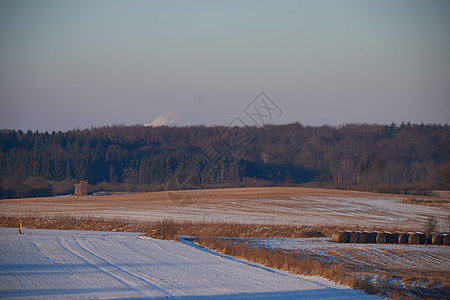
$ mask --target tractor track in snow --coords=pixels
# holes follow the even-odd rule
[[[154,296],[154,293],[148,293],[148,286],[149,286],[161,292],[163,297],[167,296],[171,296],[173,295],[150,280],[150,276],[146,274],[140,273],[139,276],[131,271],[119,266],[112,261],[108,260],[91,250],[88,250],[86,244],[85,246],[81,245],[79,239],[74,239],[74,243],[82,251],[76,250],[67,243],[64,239],[60,239],[59,243],[61,247],[88,263],[93,267],[122,283],[138,293],[146,297],[150,297]],[[87,254],[82,254],[83,251]],[[93,256],[90,259],[89,256]]]
[[[246,299],[376,299],[378,298],[337,284],[318,277],[301,276],[262,266],[251,264],[244,261],[174,241],[137,238],[139,233],[101,232],[25,229],[25,234],[19,235],[16,228],[0,228],[0,298],[29,299],[78,299],[159,298]]]

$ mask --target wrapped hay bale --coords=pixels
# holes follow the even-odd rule
[[[409,234],[405,233],[400,233],[398,239],[398,243],[401,244],[407,244],[409,241]]]
[[[386,237],[386,243],[398,243],[399,235],[398,233],[385,233]]]
[[[352,232],[346,232],[347,234],[347,242],[350,243],[357,243],[358,239],[358,234],[356,232],[350,231]]]
[[[332,234],[332,242],[341,243],[346,243],[348,239],[348,236],[346,232],[337,231]]]
[[[366,242],[369,243],[376,243],[376,238],[378,233],[374,232],[365,232],[366,238]]]
[[[357,232],[358,234],[358,239],[357,243],[365,243],[367,242],[367,238],[366,233],[362,232]]]
[[[443,236],[443,245],[450,245],[450,235],[447,234]]]
[[[431,244],[436,245],[442,245],[443,243],[443,236],[442,236],[438,234],[432,233],[434,234],[431,234],[432,239],[431,240]]]
[[[387,243],[386,242],[387,239],[385,234],[381,232],[377,234],[376,239],[376,243],[381,244]]]

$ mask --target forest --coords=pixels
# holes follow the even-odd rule
[[[88,181],[89,191],[132,192],[166,190],[174,178],[189,179],[189,184],[202,188],[260,186],[304,186],[337,188],[394,193],[426,194],[435,189],[450,189],[450,138],[447,124],[412,124],[408,123],[384,125],[370,124],[348,124],[340,126],[305,126],[299,123],[281,125],[266,125],[262,127],[226,127],[222,126],[154,127],[116,125],[90,129],[48,133],[5,129],[0,131],[0,198],[34,197],[70,194],[74,192],[74,183],[84,179]]]

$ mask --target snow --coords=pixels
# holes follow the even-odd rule
[[[17,229],[9,228],[0,228],[0,298],[60,299],[149,298],[154,299],[172,297],[184,299],[218,299],[222,298],[245,299],[290,299],[376,299],[377,297],[333,283],[322,278],[296,275],[219,254],[193,245],[188,241],[181,242],[139,238],[137,233],[101,232],[24,229],[24,234],[19,235]]]
[[[272,238],[268,239],[264,238],[232,238],[236,240],[244,240],[253,244],[263,246],[272,249],[278,248],[288,250],[294,250],[303,253],[313,255],[318,259],[329,262],[342,264],[343,263],[355,265],[371,265],[376,267],[387,266],[391,268],[421,270],[444,272],[450,271],[450,247],[446,246],[426,245],[392,244],[363,244],[335,243],[331,242],[331,238]]]
[[[255,188],[216,190],[205,190],[191,203],[177,203],[172,201],[168,192],[159,192],[113,196],[60,197],[21,199],[5,199],[0,202],[0,210],[7,216],[21,217],[26,216],[67,216],[130,220],[142,222],[167,220],[205,222],[223,222],[261,224],[300,225],[319,225],[358,226],[366,228],[377,227],[393,227],[406,231],[421,231],[429,217],[434,217],[438,223],[440,230],[446,230],[448,226],[449,206],[437,207],[402,203],[406,196],[368,193],[364,192],[299,188],[277,188]],[[450,201],[449,196],[445,195],[430,197],[430,199]]]
[[[449,254],[450,248],[442,245],[439,246],[435,245],[421,245],[399,244],[394,244],[358,243],[338,243],[332,242],[330,237],[320,237],[318,238],[228,238],[230,239],[243,240],[264,246],[272,249],[279,248],[288,250],[301,249],[305,251],[312,251],[318,249],[355,249],[388,250],[386,249],[395,250],[409,250],[418,252],[421,251],[426,251],[432,253]],[[222,239],[228,239],[227,237]]]

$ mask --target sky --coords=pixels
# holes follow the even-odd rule
[[[117,124],[224,125],[242,125],[281,124],[295,122],[313,126],[357,123],[450,123],[450,1],[380,0],[249,1],[194,1],[41,0],[37,1],[0,0],[0,128],[46,131],[80,129]]]

